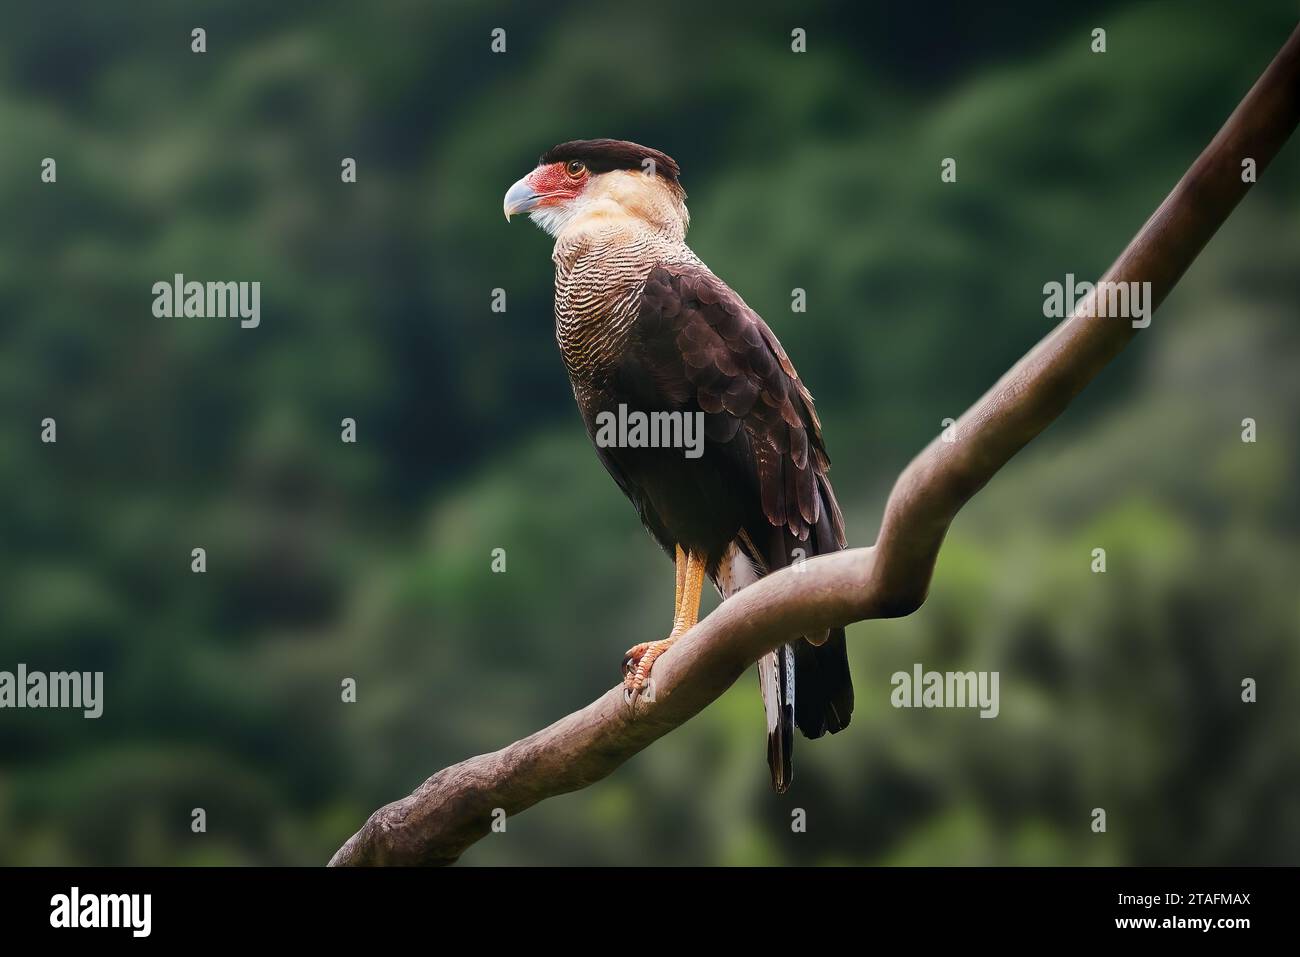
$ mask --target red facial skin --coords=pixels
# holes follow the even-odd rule
[[[576,176],[571,174],[569,162],[558,162],[538,167],[526,178],[526,183],[540,198],[536,205],[541,208],[561,205],[573,199],[580,194],[590,178],[590,172],[583,164]]]

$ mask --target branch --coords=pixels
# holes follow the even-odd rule
[[[640,700],[634,713],[625,705],[619,685],[585,708],[502,750],[463,761],[430,777],[409,796],[377,810],[331,859],[331,866],[377,864],[449,864],[489,832],[495,808],[513,816],[544,799],[586,787],[605,776],[661,736],[680,726],[717,698],[763,654],[796,636],[864,620],[908,615],[923,604],[943,539],[956,513],[1015,454],[1060,415],[1090,380],[1127,345],[1137,331],[1126,318],[1099,318],[1095,294],[1028,353],[956,422],[956,442],[934,441],[902,472],[887,501],[877,545],[808,560],[801,570],[785,569],[759,580],[720,605],[655,663],[655,700]],[[1151,310],[1160,303],[1249,189],[1242,179],[1242,159],[1253,158],[1262,173],[1300,121],[1300,31],[1299,27],[1216,136],[1103,277],[1103,282],[1151,282]]]

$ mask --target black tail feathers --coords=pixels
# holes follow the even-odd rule
[[[796,727],[806,738],[815,739],[828,732],[836,733],[849,725],[854,703],[854,694],[848,666],[845,636],[842,629],[834,629],[821,645],[816,646],[801,638],[766,655],[759,661],[760,681],[768,723],[767,750],[772,786],[780,794],[787,790],[793,778],[794,731]]]
[[[793,703],[796,724],[806,738],[815,739],[827,732],[837,733],[849,724],[854,704],[854,694],[848,663],[844,629],[834,629],[823,644],[816,646],[802,639],[793,644],[794,653],[796,694]]]

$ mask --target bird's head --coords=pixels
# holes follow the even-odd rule
[[[565,231],[605,222],[631,219],[680,238],[684,237],[689,219],[676,161],[658,150],[621,140],[599,139],[563,142],[542,155],[536,168],[511,187],[503,199],[506,218],[525,212],[546,232],[558,238]]]

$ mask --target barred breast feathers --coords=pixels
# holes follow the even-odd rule
[[[568,231],[557,239],[554,257],[556,266],[555,297],[556,338],[570,376],[576,381],[595,382],[618,358],[637,314],[644,286],[651,270],[659,265],[700,262],[683,240],[635,223],[606,222],[586,231]]]
[[[558,230],[553,256],[556,268],[555,291],[556,338],[573,384],[596,385],[618,360],[639,310],[640,298],[649,273],[655,266],[679,263],[700,264],[684,240],[689,218],[680,186],[653,175],[631,170],[617,170],[595,177]]]

